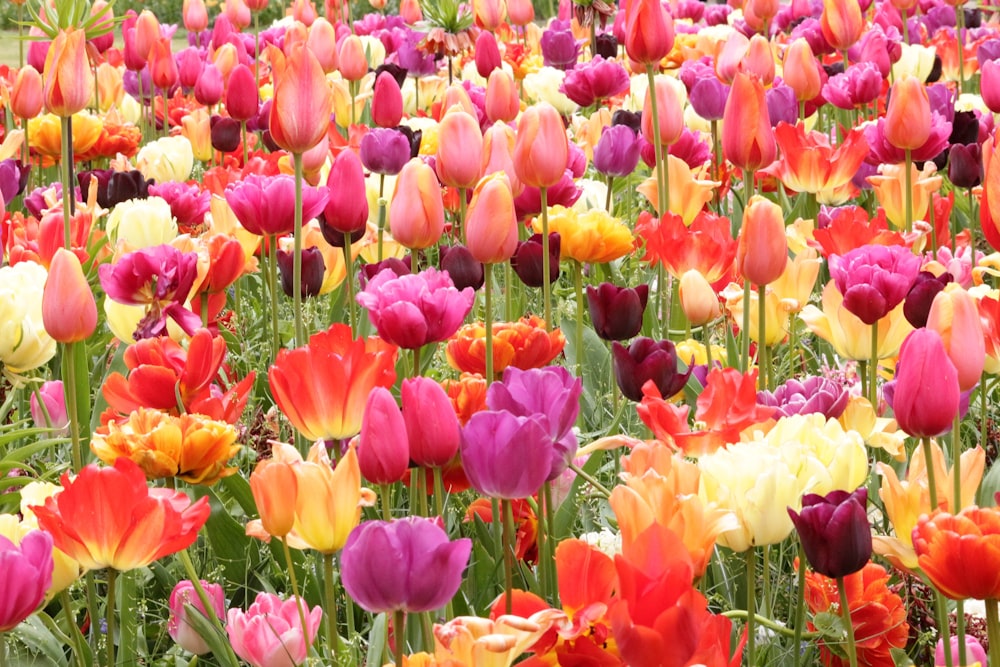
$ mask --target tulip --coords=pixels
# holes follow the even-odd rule
[[[922,515],[913,531],[913,542],[920,568],[936,589],[949,598],[959,600],[969,598],[984,600],[1000,599],[1000,581],[996,575],[1000,560],[996,546],[997,536],[1000,532],[1000,507],[981,508],[973,506],[964,509],[957,513],[937,512]]]
[[[60,31],[54,39],[45,59],[43,85],[43,98],[45,107],[49,112],[61,117],[69,117],[85,108],[90,100],[94,85],[93,75],[86,52],[86,37],[83,30],[71,28]]]
[[[188,32],[199,33],[207,29],[209,20],[206,6],[203,0],[184,0],[182,7],[182,18],[185,28]]]
[[[544,66],[562,70],[569,70],[576,65],[580,52],[580,46],[566,22],[557,20],[544,32],[540,40],[539,45],[542,53]]]
[[[226,630],[235,653],[253,667],[291,667],[304,663],[321,624],[323,611],[319,605],[310,610],[304,600],[296,598],[283,601],[275,594],[259,592],[254,602],[245,613],[239,609],[230,609],[227,616]],[[306,627],[302,628],[302,616],[306,622]]]
[[[845,51],[851,47],[861,36],[866,26],[858,0],[823,0],[823,9],[820,20],[820,25],[823,36],[828,44],[836,50]]]
[[[230,117],[241,122],[246,122],[256,117],[258,113],[258,89],[252,68],[239,63],[230,74],[225,99],[226,109]]]
[[[477,71],[481,77],[488,79],[494,70],[500,68],[502,61],[496,39],[491,31],[484,30],[480,32],[475,44],[474,55]]]
[[[663,8],[659,0],[633,0],[626,11],[625,50],[630,59],[645,65],[656,65],[671,52],[674,42],[674,31],[672,18]]]
[[[938,277],[928,271],[920,271],[914,281],[904,300],[904,315],[909,323],[915,328],[920,328],[926,326],[931,307],[936,295],[940,292],[952,281],[953,277],[947,272]]]
[[[397,178],[392,199],[389,206],[389,223],[393,239],[404,246],[413,250],[422,250],[437,243],[444,231],[444,209],[440,186],[433,169],[418,158],[414,158],[404,165]]]
[[[638,334],[642,326],[643,316],[647,303],[649,286],[645,284],[639,285],[635,288],[619,287],[611,283],[602,283],[597,287],[588,284],[586,292],[592,322],[597,335],[604,340],[626,340]]]
[[[301,294],[303,298],[313,297],[319,295],[323,284],[326,269],[323,255],[320,249],[315,246],[301,249]],[[293,283],[294,253],[290,251],[279,249],[277,253],[277,260],[281,288],[287,297],[292,297],[294,292]]]
[[[403,106],[403,99],[399,85],[391,74],[387,72],[383,72],[376,78],[371,108],[373,122],[378,126],[384,128],[396,127],[402,118]]]
[[[52,338],[61,343],[72,343],[88,339],[97,327],[97,313],[96,300],[84,274],[80,261],[76,254],[61,247],[52,259],[42,296],[42,314],[44,327]]]
[[[250,174],[225,190],[225,198],[239,222],[247,231],[261,236],[268,235],[280,236],[291,233],[294,227],[295,185],[293,177],[286,175],[278,175],[269,177]],[[323,211],[326,203],[326,192],[321,189],[306,187],[303,190],[303,220],[310,220]]]
[[[670,340],[656,341],[642,336],[633,341],[628,348],[615,341],[612,347],[612,357],[616,381],[624,396],[630,400],[638,402],[643,398],[643,386],[648,382],[652,381],[659,391],[661,396],[670,397],[685,387],[694,366],[689,367],[686,373],[680,373],[677,366],[679,359],[674,345]]]
[[[539,491],[552,469],[552,439],[540,416],[517,416],[506,410],[498,411],[487,410],[474,414],[462,430],[461,453],[464,471],[470,483],[479,493],[492,498],[513,499],[530,497]]]
[[[545,322],[537,316],[530,316],[511,323],[502,322],[493,324],[494,342],[494,371],[498,374],[510,367],[523,369],[538,368],[548,365],[562,352],[566,341],[560,329],[546,331]],[[478,322],[462,327],[448,343],[446,353],[449,365],[464,373],[485,374],[485,327]]]
[[[395,399],[387,388],[376,387],[369,395],[365,408],[358,447],[358,463],[362,476],[371,483],[381,485],[391,484],[402,480],[409,466],[410,454],[406,425]]]
[[[474,187],[479,180],[482,158],[483,137],[477,120],[471,115],[458,110],[447,112],[438,125],[438,148],[435,166],[435,170],[439,179],[443,185],[463,190]]]
[[[10,95],[10,107],[15,116],[24,119],[36,118],[40,114],[43,104],[43,83],[42,78],[38,71],[28,64],[19,70]]]
[[[721,308],[717,294],[701,272],[691,268],[681,276],[679,283],[679,296],[682,309],[692,326],[702,326],[718,318],[721,314]]]
[[[249,484],[263,529],[273,537],[283,538],[293,530],[295,518],[295,499],[297,495],[297,478],[291,463],[275,457],[259,461],[250,476]]]
[[[655,93],[657,100],[657,111],[659,119],[659,141],[662,146],[667,146],[677,142],[684,128],[684,122],[682,112],[683,87],[677,79],[663,75],[655,76]],[[653,111],[651,96],[654,90],[647,90],[646,96],[643,108],[641,128],[644,138],[652,144],[658,139],[654,136],[652,119]]]
[[[593,158],[594,167],[599,173],[613,177],[626,177],[636,169],[640,155],[640,149],[636,134],[631,128],[623,125],[614,125],[603,129],[597,144],[594,149]]]
[[[169,38],[160,38],[153,43],[150,52],[148,66],[154,88],[166,92],[178,82],[179,74],[176,60],[171,50],[171,44]]]
[[[275,84],[269,118],[269,126],[272,140],[280,147],[294,154],[301,154],[313,147],[324,138],[328,129],[333,108],[333,97],[318,59],[302,44],[293,47],[287,59],[280,56],[274,58],[273,63]]]
[[[222,76],[217,67],[211,63],[207,63],[201,73],[194,88],[195,99],[200,103],[206,106],[213,106],[222,100],[224,88],[224,84]]]
[[[564,126],[558,113],[549,103],[543,103],[528,108],[521,116],[519,121],[514,152],[514,166],[518,179],[527,186],[542,188],[552,187],[560,182],[567,167],[569,156],[568,142]]]
[[[492,264],[505,262],[512,257],[517,248],[518,241],[517,220],[515,214],[513,197],[507,177],[502,171],[483,179],[476,187],[469,208],[466,223],[466,236],[468,249],[475,259],[484,264]]]
[[[819,65],[807,40],[801,38],[794,40],[785,53],[783,71],[783,82],[795,91],[796,99],[800,102],[810,101],[820,94],[822,87],[822,82]]]
[[[64,386],[62,380],[51,380],[43,383],[37,390],[32,392],[30,402],[30,411],[34,425],[38,428],[51,429],[57,434],[68,435],[69,418],[65,401]]]
[[[338,53],[338,64],[343,78],[351,82],[359,81],[368,73],[368,64],[365,54],[365,48],[360,38],[356,35],[349,35],[341,41]]]
[[[528,240],[519,242],[515,253],[511,258],[511,265],[519,279],[528,287],[538,288],[542,286],[543,279],[542,245],[540,232],[531,236]],[[561,246],[559,233],[550,233],[549,246],[549,273],[548,279],[551,284],[557,280],[560,274],[559,261]]]
[[[830,578],[838,579],[861,570],[872,556],[872,537],[866,509],[867,489],[863,487],[851,493],[837,489],[824,496],[808,493],[802,498],[802,512],[796,512],[789,507],[788,512],[801,540],[807,559],[814,570]]]
[[[410,26],[414,25],[423,19],[422,11],[419,0],[401,0],[399,14],[404,21],[406,25]]]
[[[818,376],[811,376],[802,381],[793,378],[788,380],[774,391],[762,390],[757,393],[757,404],[776,407],[775,417],[784,417],[820,413],[827,419],[838,419],[848,406],[849,395],[845,387],[830,379]]]
[[[468,248],[462,245],[447,246],[443,245],[439,247],[439,268],[448,273],[457,289],[462,290],[470,286],[475,292],[484,286],[485,282],[484,265],[473,257]]]
[[[21,539],[19,545],[15,545],[9,538],[0,535],[0,562],[3,566],[0,570],[0,588],[3,592],[3,598],[0,602],[0,635],[10,631],[35,612],[44,599],[52,580],[53,568],[53,540],[49,533],[34,529]]]
[[[984,330],[975,299],[966,291],[956,284],[952,283],[934,297],[928,315],[926,326],[940,335],[946,352],[957,370],[960,390],[964,392],[969,391],[977,385],[983,373],[986,355]]]
[[[306,45],[318,59],[324,72],[328,74],[336,70],[338,65],[338,52],[336,46],[336,31],[332,24],[324,17],[319,17],[310,25]]]
[[[385,175],[392,175],[399,174],[410,158],[410,148],[409,143],[405,135],[396,129],[380,128],[374,128],[365,134],[361,139],[359,152],[361,160],[365,167],[374,173]]]
[[[182,580],[175,585],[169,597],[169,606],[170,614],[167,627],[170,637],[183,649],[196,655],[204,655],[212,650],[195,628],[189,617],[188,604],[202,615],[207,617],[208,613],[192,582],[188,580]],[[218,584],[210,584],[202,579],[201,586],[207,595],[212,607],[212,613],[218,618],[224,618],[226,610],[223,587]]]
[[[534,6],[530,0],[508,0],[507,4],[508,18],[512,25],[524,27],[533,22],[535,18]]]
[[[904,299],[919,272],[921,261],[909,249],[901,246],[883,246],[867,245],[855,249],[842,256],[832,255],[828,258],[830,273],[844,299],[843,306],[867,325],[874,324],[898,306]]]
[[[990,60],[980,63],[981,79],[981,88],[983,101],[989,109],[995,113],[1000,112],[1000,61]]]
[[[457,592],[472,549],[472,541],[466,537],[450,542],[440,517],[432,519],[413,516],[393,521],[368,521],[353,531],[341,556],[341,576],[345,590],[358,605],[373,614],[401,611],[416,613],[434,610],[445,606]]]
[[[755,285],[765,285],[776,281],[782,274],[788,261],[788,254],[783,215],[780,207],[764,197],[758,195],[752,197],[744,212],[743,223],[738,240],[736,263],[737,269],[744,278]]]
[[[723,120],[723,153],[726,159],[739,168],[745,171],[754,171],[773,162],[776,156],[776,146],[765,99],[764,89],[761,82],[743,73],[738,73],[735,78],[726,104]]]
[[[959,411],[960,389],[957,370],[949,358],[940,337],[935,331],[925,328],[913,331],[902,344],[893,389],[891,403],[896,420],[902,430],[914,437],[936,437],[949,431]]]
[[[926,143],[930,135],[932,122],[930,104],[926,89],[921,81],[915,77],[907,75],[897,80],[890,91],[889,102],[885,117],[885,139],[896,148],[907,150],[918,149]]]
[[[502,0],[473,0],[471,4],[477,25],[487,31],[493,32],[502,25],[506,14],[506,3]]]
[[[505,123],[512,122],[517,116],[520,111],[520,101],[514,80],[509,73],[497,67],[489,76],[486,89],[485,110],[488,119],[493,122],[501,121]]]
[[[425,467],[442,467],[454,458],[459,448],[461,436],[459,424],[450,400],[441,385],[429,378],[418,377],[405,380],[402,385],[401,394],[403,409],[402,415],[408,440],[410,444],[410,459],[418,465]]]
[[[935,648],[934,667],[943,667],[947,664],[960,665],[959,640],[957,636],[952,636],[950,640],[951,660],[950,664],[946,659],[943,640],[938,640]],[[965,634],[965,648],[964,652],[969,663],[977,663],[980,665],[987,665],[987,655],[982,645],[976,638],[969,634]]]
[[[363,166],[356,152],[348,150],[340,153],[333,162],[327,181],[328,199],[323,212],[319,219],[324,238],[332,245],[342,248],[345,244],[345,237],[350,236],[352,242],[360,239],[366,229],[369,212],[367,197],[360,197],[356,194],[365,190],[365,180]]]

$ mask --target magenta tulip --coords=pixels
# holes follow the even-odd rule
[[[438,382],[430,378],[418,377],[404,380],[401,387],[402,414],[410,447],[410,457],[415,464],[426,467],[440,467],[452,460],[458,451],[461,437],[460,426],[455,411],[447,394]]]
[[[35,611],[43,600],[52,580],[53,564],[52,556],[53,544],[51,535],[45,531],[36,530],[29,533],[16,546],[5,537],[0,535],[0,611],[0,633],[5,633],[18,625]]]
[[[891,398],[890,402],[897,422],[901,430],[914,437],[936,437],[949,431],[960,409],[960,392],[957,370],[949,358],[939,334],[933,330],[922,328],[911,332],[904,341],[901,347],[895,379],[887,388],[887,399]]]
[[[358,462],[362,476],[372,484],[390,484],[401,480],[408,469],[410,458],[406,425],[395,399],[389,390],[383,387],[375,387],[368,396],[363,417],[358,448]]]
[[[866,324],[872,325],[890,312],[903,301],[920,271],[921,259],[908,248],[901,246],[865,245],[850,251],[842,256],[830,254],[829,261],[830,274],[844,298],[843,306]]]
[[[225,193],[226,200],[242,226],[253,234],[279,236],[291,233],[294,228],[295,202],[295,179],[289,175],[263,176],[251,174],[228,188]],[[317,216],[324,208],[327,198],[326,189],[303,187],[303,220],[307,221]]]
[[[464,471],[472,487],[482,494],[492,498],[511,499],[526,498],[536,494],[548,477],[552,467],[552,440],[547,423],[541,415],[521,416],[504,410],[476,412],[462,430],[461,453]]]

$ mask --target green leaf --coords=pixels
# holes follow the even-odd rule
[[[119,574],[117,578],[118,592],[119,641],[120,649],[117,653],[116,659],[118,667],[127,667],[135,663],[138,641],[137,615],[134,611],[137,607],[137,598],[136,575],[134,571],[126,571]]]
[[[238,667],[238,665],[232,663],[228,648],[228,638],[218,633],[213,625],[203,613],[191,604],[185,603],[186,620],[202,638],[210,648],[214,656],[223,664]]]
[[[890,654],[896,667],[915,667],[915,664],[906,652],[905,650],[897,648],[890,648]]]
[[[41,613],[30,617],[15,628],[12,632],[18,639],[34,652],[44,656],[47,664],[60,667],[67,665],[67,660],[61,643],[40,618]]]
[[[586,483],[581,476],[576,476],[569,493],[564,501],[557,509],[554,522],[555,539],[562,539],[571,535],[574,524],[579,516],[580,494],[581,486]],[[605,457],[596,454],[591,456],[583,467],[584,471],[593,477],[597,471]]]
[[[383,657],[387,631],[387,615],[384,613],[380,613],[375,618],[368,636],[369,642],[365,665],[380,665],[384,664]]]

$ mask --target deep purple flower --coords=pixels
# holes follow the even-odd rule
[[[556,20],[551,23],[550,28],[543,32],[540,42],[544,65],[564,70],[570,69],[575,65],[580,54],[580,47],[569,26],[569,21]]]
[[[592,322],[597,335],[604,340],[625,340],[637,335],[641,329],[648,298],[648,284],[641,284],[634,288],[617,286],[611,283],[605,282],[596,287],[588,284],[586,292]]]
[[[830,379],[819,376],[811,376],[802,380],[790,379],[774,391],[762,390],[757,393],[757,404],[778,408],[775,417],[822,413],[827,420],[839,418],[847,406],[849,394],[843,385]]]
[[[921,260],[906,247],[895,246],[865,245],[850,251],[842,256],[832,255],[828,258],[830,273],[838,289],[844,297],[843,306],[866,324],[872,325],[885,316],[903,301],[920,270]]]
[[[402,611],[416,613],[434,610],[445,606],[457,592],[472,549],[472,541],[466,537],[450,542],[440,517],[432,519],[414,516],[392,521],[367,521],[356,527],[349,536],[341,554],[341,576],[346,591],[359,606],[372,613]]]
[[[180,182],[169,182],[161,185],[151,185],[148,190],[151,195],[160,197],[167,201],[170,206],[171,211],[179,226],[196,227],[202,224],[211,204],[211,193],[196,186]]]
[[[606,60],[600,56],[596,56],[591,60],[567,71],[560,91],[580,106],[587,107],[598,101],[620,94],[628,90],[630,84],[628,75],[624,67],[615,60]]]
[[[528,287],[539,288],[543,285],[542,237],[541,233],[536,233],[527,240],[519,242],[515,253],[511,258],[511,265],[519,279]],[[559,233],[552,232],[549,236],[549,283],[556,282],[560,274],[559,260],[561,243]]]
[[[638,402],[643,398],[642,387],[647,381],[653,381],[663,397],[669,397],[682,390],[693,370],[689,367],[685,373],[678,372],[678,358],[674,344],[668,340],[656,341],[646,337],[639,337],[627,348],[617,341],[612,344],[612,359],[617,383],[624,396],[630,400]]]
[[[593,161],[595,169],[602,174],[613,177],[625,177],[633,172],[638,163],[639,155],[639,144],[637,134],[629,127],[625,125],[617,125],[604,128],[593,153]]]
[[[612,115],[611,127],[622,125],[629,127],[634,134],[638,135],[641,130],[641,112],[633,112],[623,109],[617,109]]]
[[[362,265],[359,277],[361,281],[362,289],[373,278],[385,269],[389,270],[397,276],[407,275],[411,274],[412,257],[408,255],[402,259],[391,257],[385,259],[380,262]]]
[[[213,149],[225,153],[229,153],[235,151],[240,145],[242,138],[242,128],[240,122],[232,118],[217,115],[213,115],[210,120],[210,140]]]
[[[363,291],[357,295],[357,302],[368,309],[370,320],[384,340],[405,349],[415,349],[430,343],[444,341],[456,332],[471,309],[475,296],[470,286],[461,291],[457,290],[448,274],[431,267],[417,274],[398,276],[391,270],[384,270],[370,280]]]
[[[439,265],[441,270],[447,271],[457,289],[461,290],[467,287],[477,290],[484,286],[485,276],[483,264],[475,259],[466,246],[460,245],[439,247]]]
[[[516,416],[538,418],[550,436],[548,445],[551,451],[551,466],[547,479],[552,481],[562,473],[577,450],[578,444],[573,428],[579,412],[582,387],[582,379],[574,376],[564,367],[550,366],[538,369],[523,370],[512,367],[505,369],[502,381],[491,384],[487,392],[486,402],[489,410],[510,412]]]
[[[550,474],[552,467],[552,438],[541,416],[518,416],[508,411],[487,411],[476,412],[462,430],[461,456],[465,473],[472,487],[485,496],[506,499],[526,498],[536,494]]]
[[[926,325],[932,303],[936,295],[943,290],[948,283],[952,281],[952,275],[946,272],[938,276],[926,271],[920,271],[916,277],[904,300],[903,313],[907,321],[915,328],[922,328]]]
[[[948,153],[948,176],[953,185],[966,189],[975,187],[981,183],[982,171],[982,159],[981,148],[976,142],[967,144],[953,144]]]
[[[410,158],[410,144],[405,135],[395,129],[385,128],[373,128],[362,137],[360,144],[360,155],[362,163],[371,172],[383,175],[394,175],[399,173],[404,165]]]
[[[870,524],[867,515],[867,488],[861,487],[851,493],[843,490],[833,490],[825,496],[810,493],[803,496],[801,513],[788,508],[788,512],[797,531],[807,558],[813,569],[824,576],[837,579],[861,570],[870,559],[873,549]]]
[[[597,35],[596,40],[596,54],[604,58],[609,60],[617,57],[618,51],[618,42],[614,35],[610,32],[604,32]]]
[[[313,297],[319,295],[325,276],[325,264],[323,254],[317,246],[302,249],[301,284],[301,294],[303,298]],[[293,284],[294,252],[277,249],[277,262],[279,271],[280,287],[287,297],[293,297]]]
[[[798,115],[798,105],[794,90],[787,85],[779,84],[768,89],[765,94],[765,98],[772,127],[776,127],[779,122],[785,122],[793,126],[797,121]]]
[[[26,167],[20,161],[13,158],[9,158],[0,162],[0,196],[2,196],[4,202],[11,202],[13,198],[20,194],[25,188],[30,167]]]
[[[255,174],[250,174],[226,190],[224,197],[242,226],[253,234],[281,236],[293,232],[294,228],[295,202],[295,179],[289,175],[263,176]],[[316,217],[325,206],[327,195],[326,188],[303,187],[303,222],[308,221]]]
[[[146,179],[138,169],[121,172],[112,172],[109,178],[107,190],[108,209],[120,203],[131,200],[149,198],[149,187],[154,181]]]

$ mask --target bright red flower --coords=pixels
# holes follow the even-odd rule
[[[908,245],[900,232],[889,231],[884,210],[880,209],[876,216],[869,219],[867,211],[859,206],[846,206],[838,209],[828,226],[814,230],[810,245],[820,251],[824,257],[834,254],[843,255],[856,248],[866,245]]]
[[[728,278],[733,271],[738,244],[732,236],[729,219],[704,212],[699,213],[690,226],[685,226],[681,217],[671,213],[659,219],[644,211],[636,222],[635,231],[636,237],[642,239],[645,253],[641,259],[654,265],[661,261],[669,273],[678,279],[689,270],[697,270],[712,284]]]
[[[982,508],[971,506],[954,515],[940,511],[921,516],[913,533],[913,542],[920,567],[938,590],[951,599],[973,598],[982,600],[1000,598],[1000,507]]]
[[[868,154],[868,146],[861,128],[853,128],[836,147],[832,146],[828,136],[816,131],[807,132],[803,123],[792,126],[781,121],[775,130],[775,138],[780,149],[781,158],[763,171],[776,177],[788,188],[795,191],[819,194],[821,203],[838,204],[851,197],[856,188],[851,184],[851,180]]]

